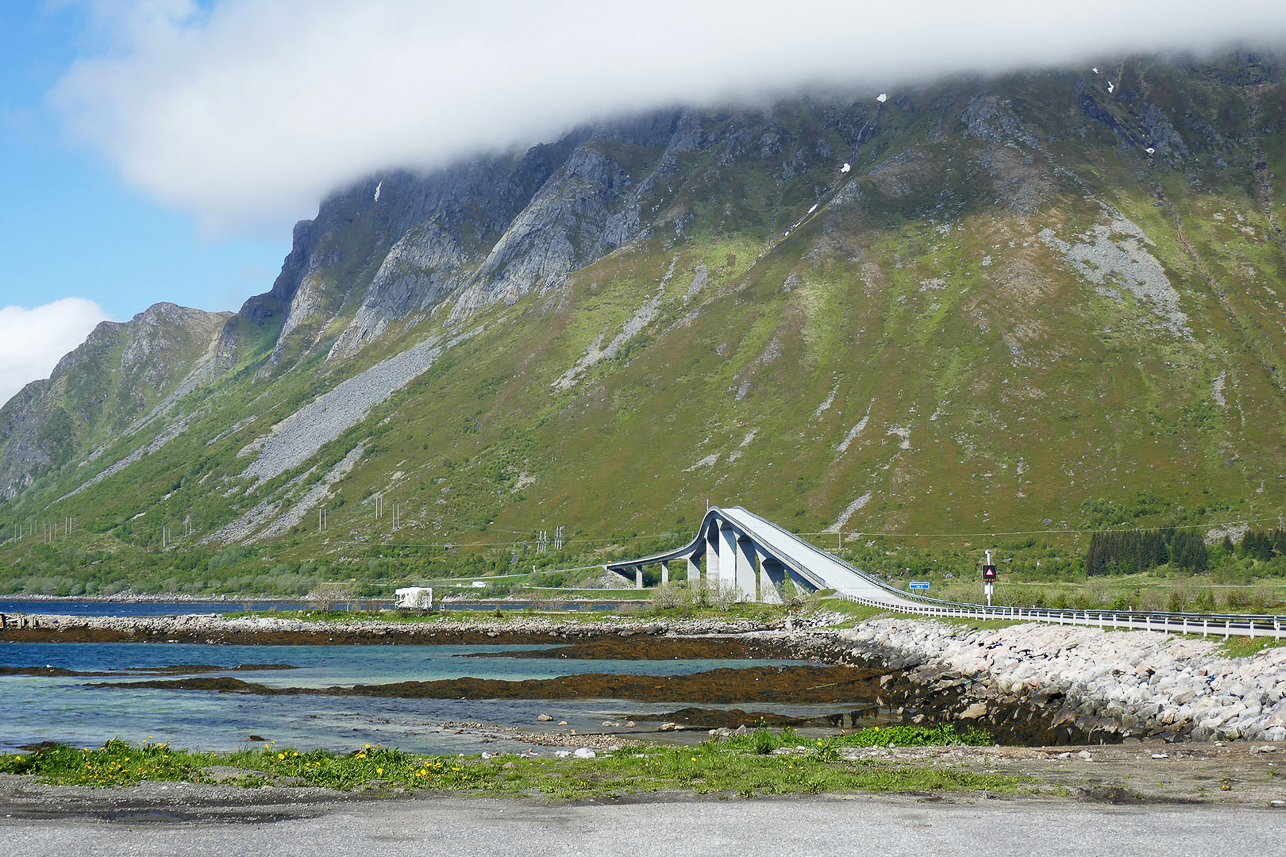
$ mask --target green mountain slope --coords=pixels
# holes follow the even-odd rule
[[[707,503],[741,504],[803,532],[975,534],[1278,518],[1286,489],[1282,367],[1286,359],[1286,241],[1281,230],[1286,91],[1277,60],[1240,55],[1212,65],[1149,58],[1062,72],[950,81],[878,100],[785,102],[765,111],[674,111],[590,127],[520,156],[484,159],[429,176],[390,172],[334,196],[305,224],[274,288],[221,325],[210,371],[162,415],[126,434],[126,417],[144,409],[84,408],[85,397],[66,383],[44,461],[19,457],[32,390],[0,410],[0,473],[17,473],[0,514],[9,587],[63,588],[72,580],[215,586],[276,580],[285,590],[327,575],[399,575],[518,568],[546,562],[534,534],[565,525],[570,555],[589,560],[655,545],[697,522]],[[93,400],[127,401],[132,388],[109,355],[87,361]],[[74,520],[50,545],[36,522]]]

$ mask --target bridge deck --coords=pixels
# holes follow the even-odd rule
[[[647,565],[683,559],[704,550],[704,540],[713,520],[719,520],[730,524],[753,542],[758,552],[775,560],[819,589],[833,589],[844,596],[887,605],[893,608],[904,608],[922,603],[903,594],[773,523],[741,507],[717,508],[708,509],[695,538],[685,546],[669,551],[627,561],[606,564],[609,571],[621,573]]]
[[[818,588],[835,590],[840,595],[873,601],[893,607],[906,607],[916,602],[834,556],[810,544],[794,534],[740,507],[718,510],[719,516],[747,532],[754,541],[786,566],[795,569],[803,576],[821,584]]]

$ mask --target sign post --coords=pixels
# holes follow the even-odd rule
[[[992,562],[990,550],[985,550],[986,559],[983,571],[984,591],[988,608],[992,606],[993,590],[994,584],[997,579],[997,572],[996,567]]]

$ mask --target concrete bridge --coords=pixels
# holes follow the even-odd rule
[[[663,585],[677,565],[683,567],[688,582],[694,584],[702,580],[701,559],[705,559],[704,582],[709,589],[733,589],[740,601],[783,602],[788,579],[799,593],[833,588],[841,596],[860,601],[885,605],[895,609],[917,603],[905,595],[772,523],[740,507],[712,508],[708,510],[693,541],[681,548],[637,559],[606,564],[608,570],[632,579],[642,589],[644,567],[659,566]]]
[[[633,579],[638,588],[643,588],[643,569],[659,565],[662,583],[667,583],[676,563],[682,565],[689,583],[715,589],[734,589],[738,600],[783,603],[788,579],[801,592],[831,589],[847,600],[900,612],[939,617],[1033,621],[1104,628],[1133,629],[1202,635],[1286,638],[1286,617],[1279,615],[1160,613],[1129,611],[996,607],[943,601],[904,593],[741,507],[709,508],[693,541],[677,549],[645,557],[606,564],[608,570]]]

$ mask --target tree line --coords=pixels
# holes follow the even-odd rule
[[[1120,575],[1147,571],[1157,566],[1166,565],[1194,574],[1206,571],[1211,561],[1211,553],[1199,532],[1193,529],[1180,529],[1172,527],[1142,530],[1099,531],[1092,534],[1086,556],[1086,575]],[[1286,530],[1279,528],[1270,531],[1247,529],[1237,545],[1227,535],[1214,549],[1216,557],[1238,557],[1258,562],[1266,562],[1280,556],[1286,556]]]
[[[1248,529],[1244,535],[1237,549],[1238,555],[1262,562],[1266,562],[1276,556],[1286,555],[1286,530],[1278,528],[1270,532]]]
[[[1167,564],[1191,573],[1204,572],[1209,564],[1209,554],[1201,535],[1192,529],[1158,528],[1145,530],[1103,531],[1093,533],[1087,550],[1086,575],[1121,575],[1147,571],[1155,567]]]

